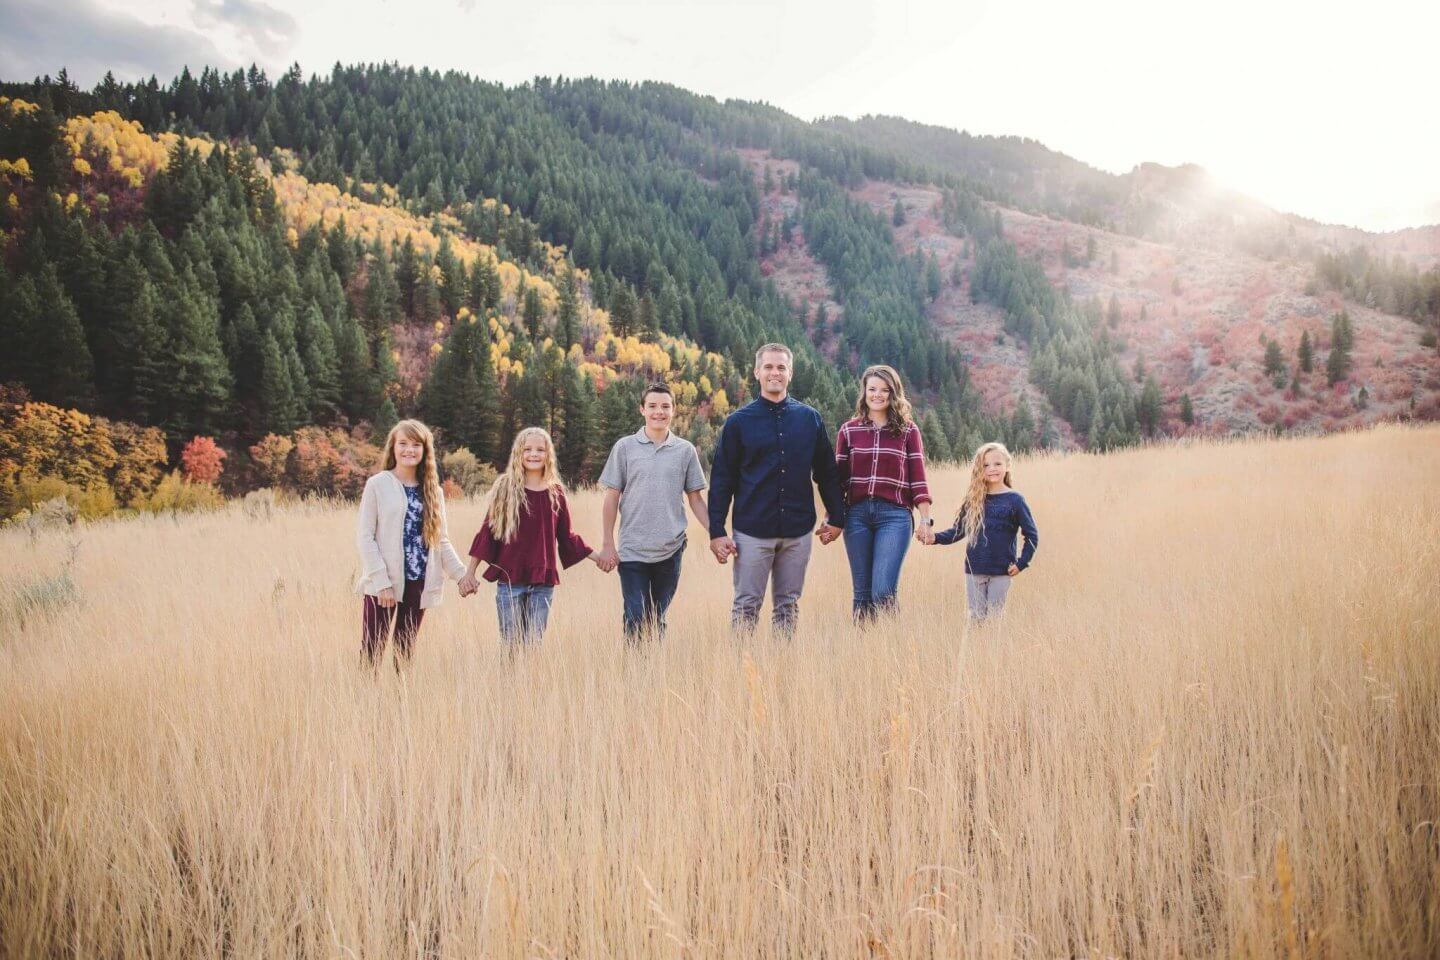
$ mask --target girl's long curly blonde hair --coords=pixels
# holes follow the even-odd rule
[[[441,489],[436,462],[435,448],[433,435],[427,426],[418,420],[406,419],[396,423],[389,432],[384,444],[380,460],[380,470],[393,470],[397,464],[395,445],[398,438],[403,436],[422,445],[423,452],[421,461],[417,468],[424,508],[422,539],[426,547],[433,547],[439,542],[441,526]]]
[[[869,417],[869,409],[866,400],[866,390],[870,377],[880,378],[890,389],[889,405],[886,411],[887,417],[886,428],[896,434],[904,436],[912,422],[912,407],[906,396],[900,376],[893,367],[883,364],[875,364],[866,368],[859,378],[860,389],[855,408],[855,418],[863,420]]]
[[[988,488],[983,476],[985,456],[995,450],[1003,456],[1006,468],[1003,480],[1004,486],[1011,487],[1011,454],[1003,444],[998,442],[987,442],[978,448],[972,460],[969,485],[956,520],[957,524],[963,523],[962,534],[973,545],[984,530],[985,504]]]
[[[547,431],[539,427],[529,427],[519,431],[513,441],[507,468],[495,481],[490,492],[486,515],[493,537],[504,544],[510,542],[518,531],[523,511],[528,510],[523,459],[523,452],[526,442],[537,437],[543,439],[546,449],[546,458],[542,478],[549,490],[552,509],[558,509],[560,496],[565,492],[558,468],[553,440]]]

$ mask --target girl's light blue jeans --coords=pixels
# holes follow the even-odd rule
[[[496,602],[501,641],[508,644],[537,642],[542,638],[546,628],[553,599],[554,587],[545,585],[507,584],[502,582],[497,584]]]

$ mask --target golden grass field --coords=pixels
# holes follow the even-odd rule
[[[0,956],[106,957],[1418,957],[1440,956],[1440,429],[1385,428],[1333,437],[1172,447],[1018,461],[1015,483],[1033,505],[1043,538],[1035,566],[1017,580],[1005,622],[967,630],[960,547],[911,548],[898,621],[861,633],[850,627],[844,545],[816,548],[796,642],[736,644],[726,633],[730,580],[693,537],[667,643],[639,654],[621,645],[619,582],[586,563],[566,576],[546,644],[512,661],[499,650],[491,587],[430,612],[408,673],[360,668],[352,505],[297,505],[260,520],[241,512],[128,520],[42,533],[0,531]],[[453,504],[450,531],[463,552],[478,522],[479,504]],[[954,511],[963,477],[953,469],[935,477],[943,516]],[[598,540],[599,497],[576,495],[580,530]],[[71,592],[57,579],[75,542]]]

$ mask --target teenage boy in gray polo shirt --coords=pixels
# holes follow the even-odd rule
[[[674,415],[674,397],[667,384],[650,384],[640,398],[644,425],[638,432],[616,441],[601,475],[600,484],[607,489],[603,507],[603,546],[597,557],[603,562],[617,560],[624,604],[624,629],[627,640],[638,643],[648,631],[663,638],[666,611],[676,591],[686,539],[685,503],[703,527],[708,526],[708,513],[703,491],[707,486],[695,446],[669,431]],[[615,550],[614,532],[617,510],[620,517],[620,548]]]

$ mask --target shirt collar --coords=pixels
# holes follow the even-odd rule
[[[787,392],[786,397],[779,402],[771,401],[762,394],[756,398],[768,409],[773,410],[784,410],[791,404],[791,398]]]
[[[642,443],[655,445],[653,441],[648,437],[645,427],[642,426],[635,434],[636,439]],[[675,435],[673,429],[668,431],[665,440],[656,446],[661,447],[668,445]]]

